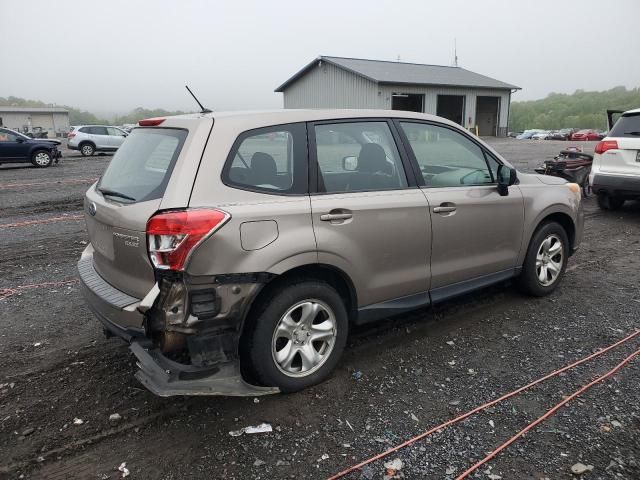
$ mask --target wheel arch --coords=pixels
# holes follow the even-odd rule
[[[576,232],[576,226],[572,217],[568,213],[561,211],[554,211],[548,212],[542,214],[537,221],[534,228],[529,233],[527,240],[526,248],[523,249],[520,264],[522,264],[530,246],[531,241],[536,232],[539,230],[542,225],[551,222],[555,222],[561,225],[567,234],[569,241],[569,255],[573,254],[573,246],[575,242]]]
[[[332,265],[319,263],[307,264],[294,267],[276,276],[263,286],[249,307],[245,318],[249,318],[256,305],[266,298],[276,289],[284,285],[293,281],[308,280],[320,280],[326,282],[334,288],[344,300],[349,317],[349,321],[353,322],[357,314],[357,295],[355,287],[349,276],[342,270]]]
[[[91,140],[86,139],[81,141],[80,142],[77,147],[81,149],[83,145],[90,144],[96,151],[97,147],[96,144]]]

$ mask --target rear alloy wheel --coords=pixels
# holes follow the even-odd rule
[[[49,167],[52,163],[52,157],[50,153],[44,150],[39,150],[34,153],[32,159],[32,163],[37,167],[42,168]]]
[[[619,197],[610,195],[605,193],[600,193],[597,198],[598,204],[601,209],[606,210],[616,210],[620,209],[623,205],[625,201],[624,199]]]
[[[337,335],[335,316],[330,307],[316,299],[310,299],[298,303],[290,308],[281,318],[276,327],[272,340],[272,356],[279,370],[286,375],[292,377],[301,377],[309,375],[320,368],[325,363],[332,353]]]
[[[95,149],[93,145],[89,143],[86,143],[81,145],[80,150],[82,155],[85,156],[91,156],[95,153]]]
[[[555,222],[550,222],[539,227],[532,237],[523,266],[522,271],[517,281],[519,288],[526,293],[535,296],[546,296],[555,290],[560,282],[566,268],[569,250],[569,242],[567,234],[563,227]]]
[[[284,392],[294,392],[323,381],[331,372],[337,363],[346,343],[348,324],[347,314],[342,298],[332,287],[322,281],[306,280],[299,283],[292,283],[279,288],[253,309],[254,312],[263,312],[257,316],[249,319],[243,353],[243,358],[252,375],[264,385],[278,387]]]

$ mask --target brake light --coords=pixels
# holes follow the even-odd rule
[[[67,136],[68,139],[70,139],[76,136],[76,133],[74,132],[69,132]]]
[[[231,217],[228,213],[215,209],[195,209],[187,210],[160,212],[149,219],[146,229],[149,255],[154,267],[158,269],[179,271],[183,270],[190,254],[198,245],[202,241],[225,224]]]
[[[161,118],[160,117],[156,118],[152,118],[140,120],[138,123],[139,126],[155,126],[159,125],[165,121],[165,118]]]
[[[617,149],[619,148],[616,140],[607,140],[606,141],[602,141],[597,144],[595,148],[595,153],[597,154],[601,154],[609,150],[613,149]]]

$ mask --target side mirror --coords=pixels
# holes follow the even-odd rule
[[[24,138],[16,136],[16,142],[19,143],[23,143],[25,141]]]
[[[517,179],[517,171],[513,168],[509,167],[505,165],[499,165],[497,172],[497,187],[498,193],[502,196],[506,196],[509,194],[508,187],[516,183]]]
[[[358,164],[358,160],[356,156],[347,156],[342,159],[342,167],[344,171],[355,171],[357,168]]]

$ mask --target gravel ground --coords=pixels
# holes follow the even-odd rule
[[[67,479],[114,479],[123,476],[116,468],[124,461],[132,479],[239,478],[324,478],[625,337],[640,326],[640,205],[631,203],[618,212],[599,212],[592,197],[586,199],[585,239],[557,292],[545,299],[525,298],[507,283],[352,333],[347,350],[334,375],[325,383],[300,393],[255,399],[155,397],[134,380],[135,362],[122,342],[105,338],[80,297],[75,279],[75,263],[87,240],[83,220],[74,218],[81,211],[83,190],[104,170],[110,156],[82,157],[64,157],[60,165],[47,169],[0,166],[0,324],[4,326],[0,341],[0,478]],[[640,479],[640,359],[636,359],[614,376],[596,385],[481,468],[471,478],[538,479],[580,478],[570,470],[578,462],[594,468],[581,477]],[[612,351],[346,476],[350,479],[383,479],[387,460],[403,461],[394,478],[452,479],[576,389],[610,369],[640,347],[639,336]],[[522,171],[529,171],[567,145],[563,142],[493,139],[489,142]],[[266,421],[274,431],[233,437],[228,432]],[[47,223],[2,226],[45,219]],[[30,285],[70,280],[67,284]]]

